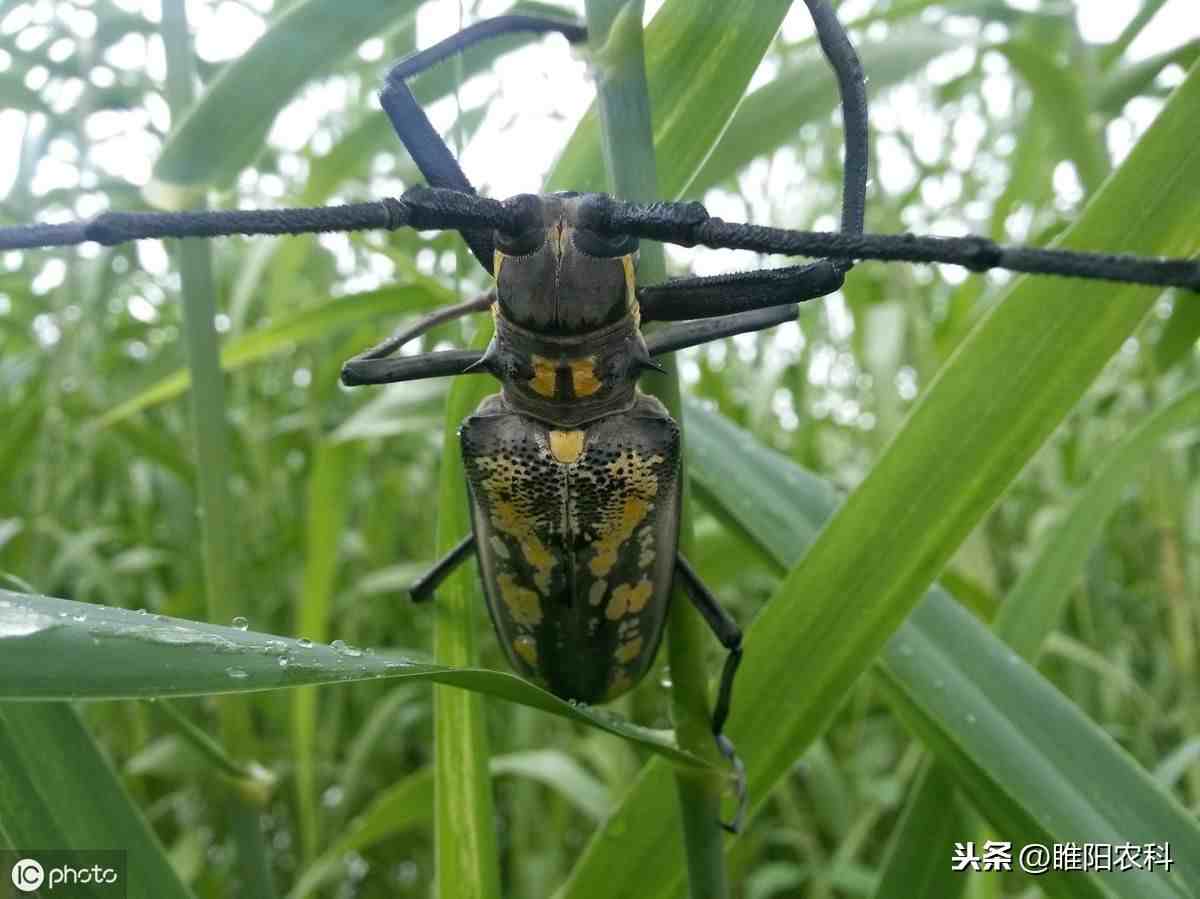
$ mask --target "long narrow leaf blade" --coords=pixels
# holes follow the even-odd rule
[[[1155,300],[1155,291],[1024,277],[979,325],[942,372],[869,476],[835,516],[750,629],[730,728],[747,764],[752,794],[759,802],[828,721],[852,685],[921,596],[945,561],[1068,411]],[[1200,71],[1193,70],[1141,141],[1063,239],[1068,247],[1186,255],[1200,248],[1189,185],[1200,179],[1200,147],[1192,140],[1200,107]],[[610,895],[670,895],[680,871],[669,861],[680,853],[678,836],[648,814],[661,805],[662,770],[649,770],[591,843],[562,896],[591,896],[606,882]],[[632,827],[637,843],[655,846],[660,863],[652,875],[618,876]],[[737,697],[774,695],[782,685],[796,685],[787,704],[738,702]]]
[[[0,701],[126,699],[250,692],[316,684],[331,684],[383,678],[416,678],[466,689],[537,708],[623,736],[683,764],[705,767],[707,763],[677,748],[670,733],[636,726],[604,711],[570,704],[510,673],[476,668],[451,668],[399,652],[372,652],[342,645],[332,646],[163,616],[0,590]]]
[[[176,875],[161,844],[73,709],[61,703],[0,704],[0,829],[17,849],[123,849],[128,853],[125,886],[129,899],[191,899],[192,895]]]

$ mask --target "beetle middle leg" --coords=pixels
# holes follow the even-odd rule
[[[719,641],[728,651],[720,681],[717,698],[712,717],[712,731],[720,752],[733,765],[738,807],[732,822],[721,824],[732,833],[740,832],[744,816],[747,799],[745,770],[732,742],[722,733],[730,710],[733,682],[742,657],[742,632],[736,623],[723,608],[681,553],[676,556],[676,572],[685,591]]]
[[[786,306],[768,308],[712,318],[671,324],[655,331],[644,338],[649,356],[661,355],[738,334],[768,329],[795,319],[798,311],[796,303]]]
[[[483,356],[482,351],[468,350],[452,350],[405,357],[390,357],[402,345],[440,325],[458,318],[486,310],[495,300],[495,290],[466,301],[430,312],[378,344],[354,356],[343,365],[341,380],[347,386],[388,383],[462,374],[475,370]]]

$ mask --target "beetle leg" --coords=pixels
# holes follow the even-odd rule
[[[417,102],[405,80],[444,59],[490,37],[522,31],[563,33],[573,44],[586,39],[586,29],[578,24],[522,15],[507,15],[479,22],[429,48],[409,56],[390,70],[380,101],[396,132],[430,185],[472,194],[476,191]],[[460,232],[474,255],[487,272],[493,272],[494,240],[488,229],[462,228]]]
[[[712,717],[712,731],[720,752],[733,765],[738,809],[731,823],[722,822],[722,826],[731,833],[740,833],[747,801],[745,768],[732,743],[724,734],[723,730],[730,708],[734,677],[742,657],[742,632],[730,615],[722,608],[714,595],[703,583],[693,568],[680,552],[676,559],[676,570],[685,591],[719,641],[729,652],[723,668],[717,698]]]
[[[828,295],[841,287],[844,279],[839,263],[824,260],[808,265],[737,273],[708,277],[684,278],[638,288],[638,298],[642,319],[646,321],[674,321],[715,317],[735,313],[793,304]]]
[[[435,310],[396,332],[384,341],[352,357],[351,362],[363,360],[384,358],[390,355],[406,343],[440,325],[461,317],[478,312],[487,310],[496,299],[495,290],[490,290],[479,296],[463,302]]]
[[[489,373],[488,369],[480,364],[485,355],[481,350],[450,350],[422,354],[413,356],[352,360],[344,364],[341,374],[341,382],[347,386],[391,383],[472,373]]]
[[[410,588],[410,594],[413,602],[423,602],[431,598],[436,589],[475,549],[475,538],[473,533],[466,536],[428,571],[417,580]]]
[[[657,330],[645,337],[646,348],[650,356],[660,355],[737,334],[767,329],[794,320],[799,309],[796,304],[785,306],[756,310],[708,319],[673,324]]]

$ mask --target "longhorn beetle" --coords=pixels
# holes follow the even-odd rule
[[[992,268],[1200,289],[1200,263],[1002,246],[985,239],[863,234],[867,165],[867,107],[860,62],[827,0],[806,0],[825,55],[837,75],[846,137],[841,231],[829,235],[727,223],[710,217],[699,203],[629,204],[598,194],[522,195],[501,203],[478,196],[407,87],[405,79],[486,38],[517,31],[561,34],[574,44],[587,39],[583,25],[517,14],[486,20],[399,63],[390,72],[380,99],[387,116],[430,186],[411,188],[401,199],[312,209],[184,213],[107,213],[85,222],[0,229],[0,249],[77,244],[90,240],[110,245],[139,238],[295,233],[377,228],[456,229],[496,284],[486,295],[438,311],[346,362],[341,377],[347,386],[486,372],[500,381],[501,391],[485,399],[459,430],[471,501],[472,532],[413,586],[413,599],[428,600],[440,582],[472,554],[476,556],[492,621],[512,667],[563,697],[590,703],[612,700],[643,678],[657,654],[676,577],[727,651],[711,726],[720,751],[734,766],[741,805],[730,829],[737,829],[746,800],[741,764],[723,729],[742,652],[740,631],[678,551],[681,472],[679,428],[659,401],[637,390],[639,374],[659,367],[653,357],[723,337],[764,329],[795,319],[799,302],[833,293],[857,258],[952,263],[980,271]],[[638,238],[826,258],[808,265],[646,285],[636,282]],[[495,333],[486,351],[454,350],[395,358],[398,347],[447,320],[486,310],[495,318]],[[642,323],[670,323],[643,337]]]

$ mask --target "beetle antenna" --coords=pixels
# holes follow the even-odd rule
[[[380,95],[380,102],[394,129],[430,186],[449,189],[473,195],[475,190],[445,143],[434,128],[407,85],[406,79],[453,55],[489,38],[522,32],[545,33],[562,33],[572,44],[586,39],[586,28],[578,23],[523,15],[506,15],[479,22],[440,42],[401,61],[389,71],[385,87]],[[458,229],[475,257],[490,275],[493,269],[494,242],[489,230],[465,227]]]
[[[841,100],[845,145],[843,181],[843,205],[841,230],[846,233],[861,234],[864,228],[866,190],[869,172],[869,145],[868,104],[865,85],[866,81],[859,58],[828,0],[805,0],[815,27],[820,45],[837,78]],[[849,260],[841,264],[844,272],[852,264]]]

